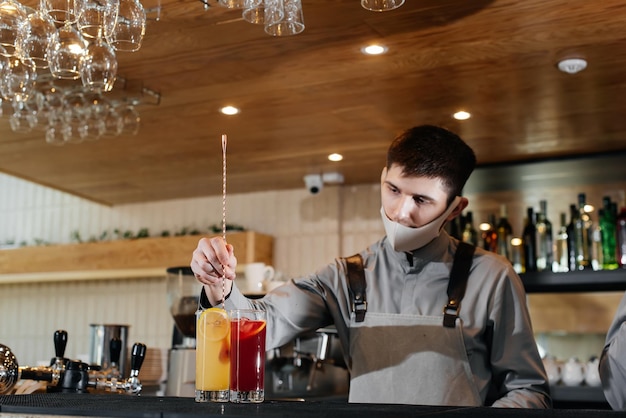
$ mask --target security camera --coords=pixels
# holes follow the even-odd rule
[[[312,174],[306,175],[304,177],[305,186],[311,194],[317,194],[322,190],[323,186],[323,180],[321,174]]]

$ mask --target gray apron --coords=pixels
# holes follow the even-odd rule
[[[362,259],[357,255],[346,259],[349,290],[352,300],[352,310],[350,328],[351,379],[350,383],[349,402],[362,403],[382,403],[465,406],[481,406],[482,401],[472,375],[462,333],[462,322],[458,315],[472,262],[474,247],[464,243],[459,243],[452,268],[448,288],[448,302],[443,309],[443,316],[428,316],[367,312],[366,285]]]
[[[475,406],[483,404],[473,379],[463,340],[461,320],[457,319],[455,328],[442,326],[443,317],[375,313],[368,311],[363,322],[351,322],[350,350],[352,361],[349,402],[362,403],[386,403],[432,405]]]

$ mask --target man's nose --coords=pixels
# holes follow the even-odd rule
[[[397,208],[396,217],[397,222],[407,221],[411,221],[411,213],[414,205],[412,197],[406,196],[401,199],[398,203],[399,203]]]

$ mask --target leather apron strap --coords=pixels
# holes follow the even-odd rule
[[[444,307],[443,311],[444,315],[443,324],[446,327],[454,327],[460,310],[460,305],[465,293],[470,270],[472,263],[475,250],[475,246],[463,242],[459,242],[454,259],[447,290],[448,298],[448,302]]]
[[[356,322],[363,322],[367,310],[366,291],[366,283],[362,258],[359,253],[358,254],[345,258],[347,269],[347,273],[349,292],[351,299],[351,309],[355,314]]]

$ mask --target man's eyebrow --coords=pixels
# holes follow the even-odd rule
[[[431,202],[435,202],[435,199],[429,196],[421,194],[415,194],[414,193],[413,198],[419,198],[422,200],[423,200],[433,203]]]
[[[384,183],[395,188],[399,188],[397,186],[388,180],[384,180]]]
[[[430,202],[434,202],[437,200],[432,197],[427,195],[421,194],[417,193],[419,194],[412,194],[413,199],[414,198],[419,198],[426,201]],[[384,183],[394,188],[394,189],[401,190],[401,188],[400,188],[390,181],[388,180],[384,180]]]

